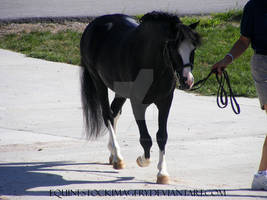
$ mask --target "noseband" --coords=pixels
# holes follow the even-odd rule
[[[193,68],[193,64],[192,63],[188,63],[184,65],[183,64],[183,68],[187,67],[191,67],[191,70]]]

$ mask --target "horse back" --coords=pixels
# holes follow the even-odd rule
[[[125,15],[119,14],[115,14],[113,15],[105,15],[97,18],[90,23],[86,28],[82,36],[80,47],[81,47],[81,55],[86,57],[90,60],[95,62],[93,63],[96,64],[102,60],[98,59],[104,53],[103,57],[106,58],[111,57],[115,59],[116,55],[110,55],[114,53],[119,53],[122,42],[130,31],[134,29],[138,24],[131,22],[131,18]]]

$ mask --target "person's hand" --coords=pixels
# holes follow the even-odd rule
[[[220,60],[220,61],[213,65],[212,68],[212,70],[215,74],[217,72],[220,76],[224,70],[227,66],[224,61],[225,60]]]
[[[224,58],[212,66],[212,71],[213,71],[215,72],[213,73],[218,72],[219,75],[221,75],[225,68],[232,62],[232,58],[228,56],[225,56]]]

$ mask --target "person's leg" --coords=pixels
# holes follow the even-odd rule
[[[265,141],[263,147],[262,154],[261,163],[260,161],[259,171],[266,171],[267,169],[267,137],[266,135]],[[267,114],[267,103],[266,105],[265,103],[264,108]]]
[[[259,170],[257,174],[255,174],[252,184],[252,189],[255,190],[267,190],[267,136],[266,136],[264,144],[263,143],[262,156],[261,161],[259,166]],[[264,110],[266,111],[267,114],[267,104],[265,104],[264,106]]]
[[[261,108],[265,110],[267,113],[267,78],[266,80],[267,74],[267,57],[266,55],[254,54],[251,61],[251,68],[252,76],[255,82],[255,85],[257,92]],[[259,171],[254,176],[254,178],[252,184],[252,189],[257,190],[267,190],[267,136],[266,136],[262,151],[262,156],[261,161],[259,167]]]

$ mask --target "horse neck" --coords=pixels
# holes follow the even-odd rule
[[[140,31],[139,30],[139,35],[145,39],[148,43],[152,43],[156,45],[160,45],[161,44],[167,39],[165,35],[166,30],[163,30],[161,26],[157,24],[147,24],[139,27]]]
[[[164,50],[167,39],[160,31],[148,29],[149,27],[145,30],[142,26],[141,28],[137,28],[132,34],[133,39],[132,37],[131,39],[132,43],[132,48],[130,48],[134,51],[135,57],[136,58],[138,58],[138,63],[146,68],[154,69],[156,74],[153,74],[160,76],[165,69],[166,63],[164,57]]]
[[[135,48],[139,49],[140,53],[142,52],[142,56],[143,55],[148,53],[155,54],[163,52],[163,50],[165,42],[167,39],[168,38],[164,37],[164,33],[162,30],[158,30],[158,28],[151,26],[144,26],[140,25],[140,26],[136,28],[136,29],[133,34],[132,32],[133,38],[133,44],[135,47]]]

